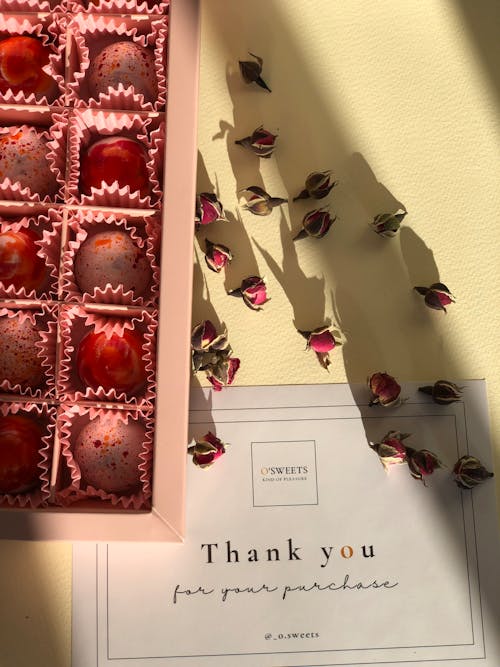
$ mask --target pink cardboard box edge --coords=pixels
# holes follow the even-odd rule
[[[13,509],[0,509],[0,539],[123,541],[183,541],[185,515],[185,478],[190,375],[190,342],[193,264],[194,208],[196,189],[197,138],[197,105],[199,74],[199,0],[171,0],[169,26],[168,91],[162,246],[160,307],[158,339],[156,418],[153,481],[153,506],[150,512],[107,511],[99,508],[94,510],[53,508],[37,510]]]

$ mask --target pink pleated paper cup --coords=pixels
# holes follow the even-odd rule
[[[69,10],[74,13],[83,12],[97,14],[146,14],[157,15],[166,13],[170,4],[169,0],[69,0]]]
[[[96,306],[63,306],[60,321],[61,350],[58,380],[59,395],[62,402],[97,401],[115,402],[134,407],[150,406],[154,400],[156,383],[155,376],[157,312],[117,306],[102,307]]]
[[[0,71],[0,104],[65,106],[65,73],[64,42],[63,37],[66,27],[65,15],[41,14],[8,14],[0,13],[0,52],[2,59],[2,67]],[[42,12],[41,3],[47,6],[46,11],[52,11],[49,2],[42,3],[30,0],[16,4],[25,5],[26,9],[5,7],[5,11],[30,12]],[[46,61],[41,67],[26,74],[26,83],[19,82],[19,63],[23,54],[25,54],[24,66],[33,68]],[[2,4],[13,4],[2,0]],[[13,68],[11,73],[9,65]]]
[[[44,13],[49,12],[58,13],[62,13],[66,12],[68,3],[67,0],[0,0],[0,12],[21,14],[28,13]]]
[[[57,342],[57,304],[27,302],[0,307],[0,392],[36,399],[47,399],[53,396],[55,389],[56,352]]]
[[[59,112],[47,110],[39,111],[11,107],[8,111],[0,109],[0,161],[2,168],[0,175],[0,200],[49,204],[62,202],[64,197],[66,161],[66,146],[67,114],[63,109]],[[25,122],[33,116],[33,124]],[[15,122],[18,116],[21,122]]]
[[[0,466],[0,506],[38,508],[46,505],[49,498],[50,471],[53,447],[56,413],[55,408],[43,403],[0,402],[0,449],[3,448],[2,457],[4,467]]]
[[[58,300],[58,278],[59,272],[61,216],[56,209],[49,209],[45,212],[36,216],[22,217],[10,220],[0,218],[0,298],[5,300],[32,299]]]
[[[111,409],[102,407],[62,404],[58,416],[62,468],[55,496],[56,504],[67,505],[80,501],[96,499],[108,502],[113,507],[124,509],[145,510],[150,509],[152,490],[152,466],[154,431],[152,410]]]
[[[161,226],[157,218],[138,218],[127,220],[108,213],[76,211],[68,221],[68,243],[62,259],[61,282],[63,300],[68,302],[122,305],[140,307],[157,306],[159,293],[159,247]]]
[[[148,209],[161,207],[162,195],[161,183],[165,131],[164,124],[159,118],[147,117],[137,114],[99,111],[92,109],[72,111],[69,130],[69,170],[68,185],[69,203],[92,207]],[[108,164],[103,167],[103,158],[115,160],[114,166],[119,170],[120,183]]]
[[[69,33],[72,37],[70,64],[68,75],[68,104],[77,108],[89,107],[114,110],[161,111],[165,108],[166,94],[166,51],[168,24],[168,17],[98,16],[79,13],[75,15],[69,23]]]

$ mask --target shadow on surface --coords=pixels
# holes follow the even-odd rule
[[[296,245],[292,238],[285,215],[282,213],[280,219],[280,235],[283,251],[283,264],[282,268],[266,249],[262,247],[255,240],[254,242],[277,280],[281,285],[285,294],[292,305],[294,318],[293,322],[296,330],[311,331],[325,324],[325,279],[315,276],[307,277],[302,270],[297,258]]]
[[[468,32],[475,48],[480,58],[491,85],[495,91],[498,98],[500,98],[500,56],[499,37],[500,15],[500,3],[496,0],[457,0],[456,5],[461,12],[464,19],[464,25]]]
[[[60,553],[61,545],[36,542],[12,541],[0,541],[0,666],[5,667],[31,667],[35,664],[40,667],[67,667],[70,663],[70,628],[66,624],[71,617],[68,608],[61,609],[54,604],[55,600],[69,600],[65,590],[59,590],[59,586],[70,571],[69,564],[57,558]],[[51,569],[55,567],[61,568],[56,574]],[[16,516],[16,522],[23,522],[23,518]],[[29,533],[29,525],[22,528]]]

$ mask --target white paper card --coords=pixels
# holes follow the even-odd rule
[[[368,408],[366,389],[341,385],[235,388],[220,393],[193,392],[190,433],[198,437],[210,430],[229,445],[226,454],[208,471],[188,465],[187,531],[184,545],[144,544],[74,545],[74,667],[311,667],[323,665],[481,665],[500,666],[500,556],[494,482],[490,480],[470,493],[457,488],[448,469],[435,471],[426,486],[410,476],[406,465],[394,466],[388,475],[367,442],[380,440],[390,429],[412,434],[406,444],[434,451],[449,468],[462,454],[472,453],[491,469],[485,389],[482,381],[467,382],[463,401],[447,406],[436,405],[413,384],[403,387],[408,401],[398,409]]]

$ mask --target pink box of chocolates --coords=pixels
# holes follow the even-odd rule
[[[184,497],[190,369],[191,296],[196,166],[196,127],[199,42],[199,0],[0,0],[0,151],[0,538],[20,539],[182,541],[184,526]]]

